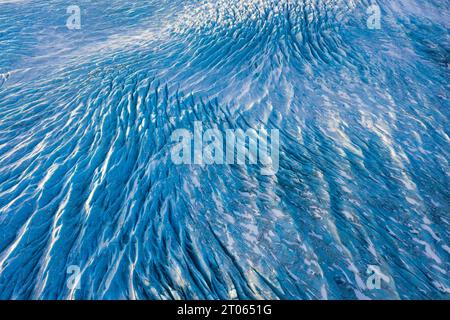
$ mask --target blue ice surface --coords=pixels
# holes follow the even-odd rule
[[[81,9],[81,30],[66,28],[68,1],[0,0],[0,299],[450,299],[449,218],[450,209],[449,166],[449,0],[376,0],[381,12],[380,29],[368,28],[370,0],[242,0],[172,1],[73,0]],[[200,120],[205,128],[263,128],[280,130],[280,168],[275,176],[260,175],[260,165],[174,165],[170,157],[172,131],[191,127]],[[372,266],[381,272],[381,288],[369,288]],[[80,280],[74,287],[73,276]]]

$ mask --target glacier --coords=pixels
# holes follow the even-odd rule
[[[449,0],[173,0],[169,1],[75,0],[69,4],[80,7],[80,29],[67,28],[67,1],[0,0],[0,299],[440,299],[450,299],[449,76]],[[258,128],[277,129],[280,133],[279,169],[275,175],[261,175],[261,164],[235,165],[176,165],[171,161],[172,133],[179,128],[192,128],[196,121],[217,130]],[[373,4],[381,9],[380,29],[367,27]],[[381,288],[370,288],[371,269],[380,271]],[[74,272],[78,272],[77,285],[69,285]]]

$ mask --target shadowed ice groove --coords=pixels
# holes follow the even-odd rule
[[[312,0],[152,1],[135,3],[120,0],[94,3],[79,1],[85,10],[81,31],[66,30],[65,2],[16,1],[0,2],[0,61],[0,74],[11,74],[0,88],[0,298],[67,299],[398,299],[449,299],[449,232],[448,41],[448,1],[377,1],[383,11],[382,30],[366,29],[368,1]],[[275,176],[261,176],[259,165],[173,165],[170,156],[172,131],[181,128],[192,129],[194,121],[202,121],[204,128],[280,129],[280,169]],[[369,265],[378,266],[389,279],[379,291],[366,288]],[[70,288],[68,266],[81,268],[80,288]]]

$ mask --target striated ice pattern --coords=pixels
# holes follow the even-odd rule
[[[449,74],[449,43],[450,4],[449,0],[185,0],[157,1],[89,0],[0,0],[0,299],[450,299]],[[171,161],[172,131],[191,127],[200,120],[205,128],[263,128],[280,130],[279,171],[274,175],[260,175],[260,165],[176,165]],[[81,29],[67,28],[68,5],[80,6]],[[370,5],[381,8],[380,28],[369,28]],[[382,287],[370,287],[371,270],[377,269]],[[79,270],[79,283],[70,286],[72,270]]]

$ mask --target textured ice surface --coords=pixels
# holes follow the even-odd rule
[[[382,11],[381,30],[371,30],[366,27],[368,1],[321,0],[95,1],[70,1],[81,8],[82,30],[67,30],[67,1],[0,1],[0,298],[81,299],[279,298],[283,299],[450,298],[449,219],[450,206],[449,171],[449,0],[376,0]],[[207,127],[230,128],[279,128],[281,137],[280,171],[274,176],[261,176],[259,166],[175,166],[170,160],[171,134],[176,128],[191,128],[195,120]],[[378,291],[367,288],[368,266],[378,266],[387,280]],[[79,289],[68,286],[70,266],[79,266],[82,274]]]

